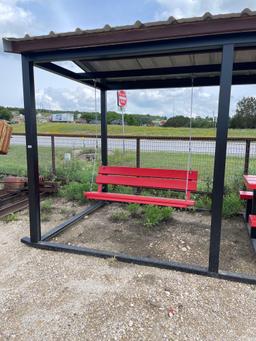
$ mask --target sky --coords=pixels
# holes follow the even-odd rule
[[[22,37],[27,33],[31,35],[47,34],[51,31],[58,32],[74,31],[77,27],[82,29],[99,28],[107,24],[114,26],[132,24],[138,20],[145,22],[159,20],[166,20],[170,15],[178,18],[196,16],[200,16],[207,12],[214,14],[234,12],[239,12],[245,8],[256,10],[256,0],[145,0],[26,0],[0,0],[0,38],[8,36],[15,37]],[[95,107],[95,95],[94,90],[88,87],[35,68],[35,84],[37,108],[60,110],[69,110],[90,111],[99,110],[99,93],[96,94],[97,101]],[[190,105],[191,89],[178,89],[133,90],[127,91],[128,103],[126,111],[130,113],[153,114],[170,117],[176,114],[190,115]],[[21,63],[20,56],[4,53],[0,41],[0,105],[23,107]],[[218,98],[218,87],[194,88],[193,115],[210,116],[217,114]],[[231,98],[231,115],[235,112],[236,104],[243,96],[254,96],[256,92],[256,86],[233,86]],[[116,93],[112,91],[108,95],[108,110],[117,110],[116,101]]]

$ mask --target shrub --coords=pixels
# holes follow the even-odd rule
[[[241,201],[238,195],[233,193],[231,193],[225,196],[224,195],[223,208],[222,214],[224,218],[229,218],[236,215],[240,213],[242,206]]]
[[[196,200],[196,208],[202,208],[209,209],[210,211],[211,207],[212,201],[210,197],[207,195],[194,195],[194,199]]]
[[[127,221],[129,219],[130,215],[128,211],[123,210],[119,209],[121,210],[117,210],[111,214],[111,220],[114,222],[120,222]]]
[[[80,183],[76,182],[70,182],[70,183],[62,187],[62,188],[59,193],[61,197],[65,197],[68,200],[76,200],[82,203],[86,202],[86,200],[83,195],[84,190],[85,191],[89,191],[89,184]]]
[[[154,227],[160,224],[161,222],[166,221],[170,218],[173,212],[173,209],[170,207],[162,207],[147,205],[149,206],[145,206],[144,211],[144,226],[148,227],[149,228]]]
[[[141,217],[144,211],[144,210],[143,206],[133,203],[135,204],[130,204],[127,206],[127,210],[128,210],[132,217],[137,218],[137,217]]]
[[[50,213],[52,211],[53,207],[53,200],[51,199],[48,199],[44,200],[41,204],[40,209],[41,207],[41,213]]]

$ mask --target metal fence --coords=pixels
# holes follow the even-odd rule
[[[200,137],[192,138],[191,145],[191,164],[189,164],[189,137],[137,136],[108,136],[108,150],[109,164],[114,165],[123,165],[139,167],[165,168],[172,169],[186,169],[189,167],[199,172],[199,189],[206,190],[211,190],[213,173],[215,146],[215,138]],[[91,169],[90,166],[94,161],[96,147],[96,161],[98,164],[100,157],[101,139],[90,135],[38,134],[39,156],[40,171],[43,175],[52,176],[65,173],[65,169],[68,163],[77,163],[72,166],[78,168],[78,162],[85,172]],[[226,177],[226,184],[231,184],[242,179],[242,174],[256,173],[256,138],[229,138],[227,148]],[[12,140],[10,153],[1,160],[0,172],[3,173],[26,175],[25,137],[24,134],[14,134]]]

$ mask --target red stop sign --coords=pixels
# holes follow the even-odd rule
[[[127,102],[127,98],[126,91],[124,90],[120,90],[118,91],[117,92],[117,99],[118,105],[119,107],[123,107],[126,106]]]

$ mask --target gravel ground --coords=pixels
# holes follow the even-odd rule
[[[22,212],[16,221],[8,223],[0,222],[0,335],[0,340],[152,340],[256,340],[256,326],[253,322],[256,311],[256,287],[170,271],[120,263],[112,259],[108,260],[69,254],[38,250],[26,246],[20,243],[20,238],[27,234],[28,217],[26,212]],[[45,229],[52,223],[45,223]]]

